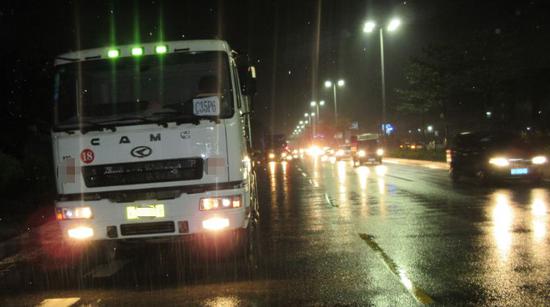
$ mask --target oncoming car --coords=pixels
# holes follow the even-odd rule
[[[531,143],[529,139],[513,134],[507,133],[473,132],[475,133],[465,132],[456,136],[451,151],[450,176],[453,181],[457,181],[463,176],[478,177],[483,183],[497,179],[513,180],[520,179],[526,179],[536,183],[542,180],[543,172],[543,168],[547,166],[547,157]]]

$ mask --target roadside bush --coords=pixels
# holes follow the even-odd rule
[[[387,155],[390,157],[397,158],[419,160],[424,160],[446,162],[446,153],[445,149],[440,149],[430,150],[424,149],[418,150],[398,149],[390,150]]]

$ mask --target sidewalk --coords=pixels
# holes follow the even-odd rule
[[[449,167],[448,163],[444,162],[431,161],[423,160],[399,159],[400,158],[390,158],[388,157],[383,160],[385,163],[396,164],[412,166],[418,166],[433,169],[447,170],[450,168]]]

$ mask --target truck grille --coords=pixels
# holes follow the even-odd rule
[[[173,221],[166,221],[162,222],[154,222],[142,223],[124,224],[120,225],[121,234],[124,236],[135,235],[154,234],[167,233],[171,233],[175,232],[175,226]]]
[[[178,159],[127,163],[90,166],[81,167],[86,187],[99,187],[125,185],[161,182],[202,179],[203,174],[203,160],[200,158],[191,158],[189,159]]]

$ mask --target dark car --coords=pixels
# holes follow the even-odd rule
[[[451,147],[451,152],[450,175],[454,182],[465,176],[477,177],[484,182],[491,181],[495,179],[526,179],[535,182],[541,181],[543,174],[543,169],[547,164],[547,158],[535,144],[527,138],[517,134],[498,132],[500,133],[480,132],[465,132],[456,136]]]

